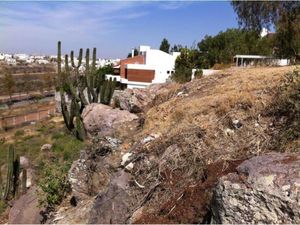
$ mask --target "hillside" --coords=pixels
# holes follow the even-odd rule
[[[69,171],[72,187],[72,193],[62,204],[52,216],[50,222],[61,223],[123,223],[127,222],[138,223],[204,223],[209,222],[211,218],[209,205],[211,200],[213,189],[217,183],[219,177],[234,171],[237,166],[246,159],[250,157],[272,151],[297,151],[297,141],[293,141],[278,143],[282,140],[279,135],[284,136],[284,120],[275,115],[275,109],[278,102],[278,88],[281,84],[285,74],[294,71],[294,66],[278,68],[249,68],[245,69],[235,68],[226,69],[215,75],[203,78],[181,85],[172,83],[164,85],[157,89],[151,87],[148,96],[155,90],[156,95],[153,101],[144,108],[143,112],[138,114],[144,123],[136,129],[120,127],[115,131],[114,139],[93,138],[93,142],[79,161],[74,162],[72,167],[78,169]],[[93,191],[87,195],[83,193],[82,184],[84,177],[90,177],[89,184]],[[69,201],[72,196],[77,199],[76,207],[70,206]],[[130,159],[124,166],[119,166],[123,156]],[[111,211],[116,203],[118,207],[117,212]]]
[[[248,189],[243,184],[248,175],[242,175],[241,168],[262,168],[250,173],[255,175],[253,179],[268,185],[271,177],[279,171],[293,171],[285,176],[278,174],[279,186],[286,190],[287,186],[282,186],[284,177],[290,182],[298,179],[299,143],[299,112],[294,110],[289,104],[291,100],[288,95],[293,93],[290,85],[287,92],[281,88],[287,80],[286,74],[294,71],[295,67],[289,67],[232,68],[223,70],[214,75],[200,78],[184,84],[172,83],[151,86],[146,89],[126,90],[115,95],[112,107],[100,104],[90,104],[83,112],[83,122],[91,139],[81,144],[68,134],[64,134],[61,123],[54,125],[46,121],[40,124],[41,128],[37,129],[36,135],[18,132],[12,133],[10,139],[22,137],[17,146],[17,153],[28,157],[36,171],[37,184],[30,188],[27,193],[13,203],[13,208],[7,210],[3,218],[9,215],[9,222],[23,222],[38,223],[38,220],[30,219],[17,208],[27,204],[28,199],[38,199],[33,190],[42,188],[45,192],[41,195],[45,208],[43,214],[48,223],[174,223],[247,222],[251,221],[271,223],[288,222],[297,222],[298,216],[290,217],[291,212],[298,212],[294,206],[282,206],[277,218],[271,213],[262,216],[263,210],[255,211],[259,216],[248,220],[242,216],[245,212],[240,217],[241,221],[223,217],[221,203],[216,200],[216,194],[229,199],[226,207],[233,215],[243,209],[243,205],[236,208],[234,204],[259,204],[267,205],[268,210],[277,210],[280,204],[297,201],[297,196],[290,200],[276,201],[265,192],[246,193]],[[230,197],[230,188],[237,186],[229,177],[239,176],[235,180],[242,180],[238,196],[250,196],[253,200],[245,199],[246,203],[239,197]],[[28,210],[33,218],[40,218],[40,209],[32,203]],[[39,149],[45,140],[54,146],[47,153]],[[295,153],[294,155],[275,155],[265,156],[268,152]],[[275,191],[274,187],[266,186],[267,190]],[[38,162],[45,154],[49,156]],[[256,185],[249,188],[256,191]],[[297,218],[292,220],[285,220],[284,218]],[[268,203],[260,201],[267,198]],[[7,142],[1,146],[6,148]],[[291,184],[290,189],[296,188]]]

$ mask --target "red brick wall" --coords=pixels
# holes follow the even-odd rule
[[[121,78],[125,78],[125,68],[127,64],[145,64],[145,60],[144,56],[140,55],[137,56],[121,60],[120,63],[120,72]]]
[[[128,81],[145,82],[152,82],[152,81],[154,78],[155,71],[153,70],[149,70],[131,69],[126,69],[127,77]]]

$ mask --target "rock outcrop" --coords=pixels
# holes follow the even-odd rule
[[[212,203],[212,223],[268,223],[266,224],[300,223],[300,156],[293,154],[270,153],[268,154],[254,157],[249,160],[247,160],[237,167],[237,172],[229,174],[221,178],[214,192]]]
[[[113,109],[112,107],[106,105],[93,103],[87,106],[84,110],[82,114],[83,122],[86,130],[89,134],[94,136],[97,135],[108,136],[112,135],[115,131],[120,125],[124,124],[128,125],[129,122],[133,127],[137,127],[139,124],[139,117],[127,111],[118,109],[117,108]]]
[[[120,92],[116,91],[115,92],[113,98],[113,104],[121,109],[126,110],[133,113],[139,113],[143,112],[148,108],[152,106],[154,102],[158,97],[159,96],[163,97],[164,96],[166,100],[177,93],[177,89],[173,94],[173,91],[172,93],[168,87],[167,89],[168,84],[152,84],[154,85],[150,85],[148,88],[142,89],[138,88],[132,89],[124,89],[126,90]]]
[[[110,181],[109,171],[105,165],[107,164],[105,156],[117,150],[119,144],[118,140],[108,137],[103,138],[93,138],[93,143],[88,150],[82,150],[80,153],[80,157],[78,160],[74,161],[69,172],[68,176],[68,180],[71,186],[72,191],[72,195],[78,200],[87,198],[89,196],[96,196],[100,190],[104,190],[108,185]]]
[[[89,224],[124,224],[130,215],[136,201],[129,195],[128,191],[129,187],[130,175],[124,171],[120,171],[112,181],[110,185],[106,191],[99,193],[96,199],[90,214]]]
[[[138,113],[142,112],[144,107],[145,107],[152,101],[155,96],[156,95],[151,94],[149,90],[150,89],[126,89],[120,93],[116,93],[114,97],[115,105],[116,105],[122,109],[134,113]]]

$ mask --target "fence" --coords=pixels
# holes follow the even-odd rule
[[[24,114],[20,115],[8,116],[4,117],[0,117],[0,129],[7,129],[11,128],[28,124],[31,122],[39,121],[47,118],[55,114],[55,108],[51,109],[39,110],[38,111]]]

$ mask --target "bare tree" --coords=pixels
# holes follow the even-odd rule
[[[6,70],[3,77],[2,76],[1,82],[2,80],[3,89],[5,94],[9,95],[10,99],[10,104],[12,101],[12,96],[15,90],[16,86],[16,84],[13,76],[11,72],[7,70]]]

